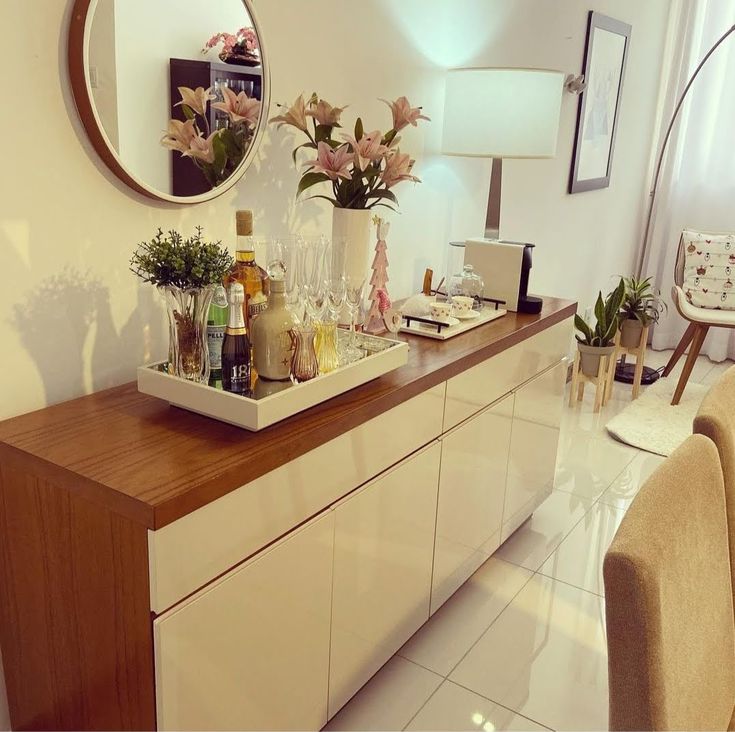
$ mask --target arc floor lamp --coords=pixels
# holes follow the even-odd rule
[[[642,277],[647,251],[650,243],[651,229],[656,195],[667,147],[683,104],[697,77],[712,55],[729,36],[735,32],[735,25],[733,25],[719,38],[704,56],[689,79],[678,100],[666,130],[656,164],[652,186],[649,195],[649,200],[644,231],[640,246],[636,270],[636,277]],[[616,370],[616,380],[625,382],[632,383],[634,366],[620,364]],[[642,379],[642,383],[649,384],[657,380],[659,375],[656,370],[646,367]]]

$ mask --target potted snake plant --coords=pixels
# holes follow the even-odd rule
[[[665,303],[660,300],[659,293],[653,290],[650,277],[643,279],[631,277],[624,279],[625,291],[620,314],[621,345],[628,348],[638,348],[643,328],[659,321],[660,316],[666,309]]]
[[[575,316],[575,326],[579,333],[576,337],[580,354],[580,369],[587,376],[594,377],[598,375],[600,360],[603,356],[610,356],[614,349],[614,343],[620,319],[620,312],[625,294],[625,283],[622,277],[618,285],[605,299],[599,291],[594,310],[596,321],[593,327],[577,314]]]

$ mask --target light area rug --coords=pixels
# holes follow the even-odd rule
[[[617,439],[641,450],[668,457],[692,432],[693,420],[703,399],[710,387],[690,382],[687,386],[679,405],[674,406],[670,404],[678,378],[670,377],[660,379],[643,391],[639,397],[606,424],[607,431]]]

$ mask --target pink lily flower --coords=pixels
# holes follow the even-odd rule
[[[211,92],[211,86],[205,90],[202,86],[194,90],[182,86],[177,89],[183,98],[174,106],[185,105],[201,116],[205,116],[206,112],[206,106],[208,102],[217,98]]]
[[[332,180],[336,180],[339,178],[350,180],[352,177],[348,169],[354,160],[354,154],[348,151],[348,145],[343,145],[333,150],[327,143],[322,141],[318,143],[317,154],[317,158],[305,163],[306,167],[317,173],[322,173],[328,176]]]
[[[305,102],[302,93],[296,99],[291,107],[283,114],[272,118],[269,123],[278,123],[278,129],[284,125],[291,125],[305,132],[307,131],[307,126]],[[278,107],[286,107],[279,104]]]
[[[261,102],[254,98],[250,98],[244,91],[237,94],[227,86],[223,86],[222,89],[224,98],[224,102],[217,102],[212,104],[213,108],[226,112],[233,123],[245,122],[249,126],[254,128],[257,124],[260,116]]]
[[[339,125],[340,116],[346,107],[334,107],[324,100],[319,100],[314,106],[312,103],[312,108],[307,110],[306,114],[315,118],[318,124],[333,127]]]
[[[189,150],[191,141],[198,135],[193,118],[184,122],[173,119],[169,121],[167,133],[161,139],[161,143],[164,147],[182,152]]]
[[[412,108],[409,102],[405,96],[401,96],[392,103],[384,99],[379,100],[384,102],[391,108],[393,119],[393,129],[399,131],[410,124],[416,127],[419,119],[430,121],[430,118],[422,114],[421,115],[422,107]]]
[[[202,135],[197,136],[191,140],[188,150],[182,153],[184,157],[190,157],[201,161],[205,163],[212,164],[215,156],[213,146],[213,140],[220,131],[215,131],[206,138]]]
[[[350,145],[356,157],[356,165],[360,170],[364,170],[369,163],[383,158],[388,152],[388,147],[382,144],[382,135],[378,129],[372,132],[364,134],[362,138],[358,141],[353,137],[346,134],[341,135]]]
[[[386,164],[384,169],[381,174],[381,179],[387,188],[390,188],[396,184],[405,180],[409,180],[415,182],[421,182],[418,177],[411,175],[411,171],[415,162],[408,154],[402,154],[398,148],[393,153],[386,158]]]

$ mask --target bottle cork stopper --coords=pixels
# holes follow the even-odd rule
[[[236,228],[238,236],[251,236],[253,232],[253,216],[252,211],[247,210],[236,211]]]

